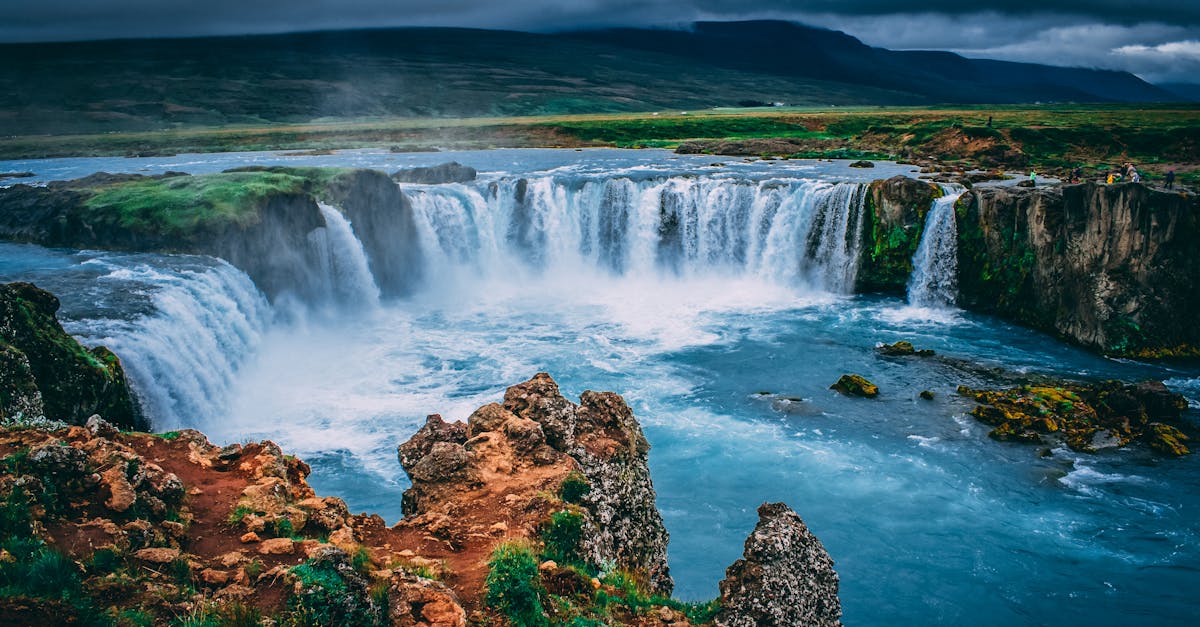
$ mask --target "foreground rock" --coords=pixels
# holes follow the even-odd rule
[[[416,519],[446,517],[446,536],[467,545],[471,535],[503,523],[507,532],[523,526],[543,526],[555,510],[579,513],[582,530],[576,550],[580,559],[591,565],[611,564],[639,575],[653,593],[669,595],[673,586],[666,560],[667,533],[655,504],[655,495],[647,465],[649,445],[631,411],[619,394],[585,391],[578,406],[563,397],[553,379],[542,372],[529,381],[507,389],[503,405],[485,404],[465,422],[448,423],[433,415],[419,433],[399,448],[399,458],[414,484],[405,494],[405,512]],[[571,504],[548,501],[538,493],[557,493],[572,472],[580,474],[588,489]],[[465,516],[463,506],[476,503]],[[577,511],[565,506],[577,505]]]
[[[99,414],[111,422],[127,428],[146,429],[148,425],[132,397],[120,360],[105,347],[86,349],[65,332],[55,316],[60,304],[55,296],[28,283],[0,284],[0,422],[29,422],[43,418],[81,426],[91,415]]]
[[[317,498],[305,480],[309,468],[268,441],[222,448],[210,444],[200,432],[186,431],[155,435],[124,433],[96,417],[87,426],[49,431],[34,429],[0,430],[0,501],[4,502],[3,534],[8,550],[0,564],[0,576],[11,593],[0,599],[0,615],[17,624],[33,624],[34,618],[53,613],[55,624],[115,622],[118,612],[135,612],[149,624],[167,624],[184,615],[201,624],[248,624],[235,621],[273,617],[285,624],[304,619],[347,624],[465,625],[465,613],[452,589],[434,578],[443,576],[394,537],[368,544],[374,530],[387,530],[376,516],[351,516],[340,498]],[[60,565],[51,584],[24,577],[25,568],[48,563]],[[241,543],[242,535],[252,536],[250,545]]]
[[[759,522],[745,544],[744,556],[727,569],[726,577],[720,584],[722,611],[716,616],[716,624],[722,627],[752,627],[770,625],[785,626],[831,627],[840,625],[841,608],[838,594],[839,578],[833,568],[833,562],[819,540],[812,534],[799,516],[783,503],[768,503],[758,507]]]
[[[1094,385],[1064,384],[1056,386],[1026,386],[996,391],[982,391],[961,387],[958,392],[980,403],[970,414],[979,420],[995,428],[988,435],[997,440],[1042,443],[1048,440],[1062,442],[1077,451],[1094,452],[1100,449],[1121,447],[1137,440],[1164,454],[1178,456],[1191,452],[1184,443],[1190,439],[1180,429],[1185,427],[1180,415],[1188,407],[1184,397],[1169,391],[1161,382],[1147,382],[1131,385],[1115,381],[1108,381]]]
[[[503,404],[484,405],[465,422],[447,423],[434,415],[398,452],[414,483],[403,501],[409,516],[389,529],[378,516],[351,513],[340,498],[316,496],[305,480],[310,468],[268,441],[218,447],[193,430],[155,435],[123,432],[97,416],[84,427],[0,429],[0,520],[6,549],[0,556],[0,580],[12,594],[0,597],[0,617],[12,623],[114,621],[134,613],[147,624],[165,624],[183,616],[202,624],[328,624],[428,626],[568,624],[576,620],[651,627],[710,624],[717,612],[731,625],[766,624],[767,616],[837,618],[837,580],[827,556],[796,515],[781,505],[764,506],[744,559],[731,568],[724,599],[690,606],[667,598],[672,582],[666,567],[666,537],[646,466],[648,445],[626,402],[614,393],[584,392],[578,405],[566,400],[547,374],[508,389]],[[56,565],[54,582],[27,576],[33,565]],[[501,552],[517,561],[498,562]]]

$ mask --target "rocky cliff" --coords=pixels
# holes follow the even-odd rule
[[[709,603],[685,603],[668,598],[671,582],[665,562],[666,538],[646,468],[648,445],[626,403],[615,393],[584,392],[579,405],[566,400],[547,374],[508,389],[503,403],[483,405],[465,422],[447,423],[435,415],[397,452],[414,485],[404,496],[405,519],[389,528],[379,516],[351,514],[341,499],[317,496],[307,482],[308,466],[269,441],[215,446],[191,429],[163,434],[125,433],[96,416],[82,426],[59,429],[0,429],[0,589],[0,624],[161,624],[186,619],[191,624],[257,624],[267,618],[281,625],[525,626],[604,624],[658,627],[711,624],[719,611],[721,624],[836,624],[840,612],[833,564],[797,515],[780,504],[762,506],[758,526],[747,541],[745,558],[730,568],[719,599]]]
[[[910,275],[913,269],[912,258],[918,247],[924,230],[925,218],[934,200],[943,194],[941,188],[934,184],[902,176],[898,176],[885,180],[878,180],[871,183],[866,205],[867,222],[863,231],[866,240],[861,248],[862,252],[857,280],[857,292],[878,292],[903,295]]]
[[[657,508],[647,465],[649,446],[625,401],[614,393],[584,392],[579,406],[562,397],[556,383],[544,372],[507,390],[503,405],[491,404],[478,409],[465,423],[447,424],[434,415],[416,436],[399,448],[400,460],[414,484],[405,495],[406,514],[450,513],[444,510],[465,499],[451,495],[472,493],[471,500],[482,502],[500,497],[506,500],[515,489],[543,488],[554,495],[573,472],[584,487],[564,511],[578,514],[580,526],[577,558],[593,566],[609,565],[637,574],[651,593],[669,595],[673,586],[666,560],[667,533]],[[555,507],[554,502],[524,505],[526,512]],[[507,509],[502,502],[495,504],[499,511]]]
[[[258,287],[272,297],[288,291],[309,297],[316,268],[324,262],[309,240],[312,232],[327,225],[317,203],[326,202],[340,209],[360,234],[368,260],[385,296],[406,294],[421,271],[410,204],[393,181],[379,171],[326,168],[271,168],[251,167],[195,177],[176,172],[158,176],[97,174],[78,180],[52,182],[43,187],[17,185],[0,189],[0,238],[55,247],[203,254],[222,258],[246,272]]]
[[[1186,194],[1155,190],[1140,184],[1103,185],[1089,184],[1025,188],[978,187],[963,195],[956,207],[959,241],[958,253],[960,305],[991,313],[1055,334],[1068,340],[1108,354],[1145,357],[1200,355],[1200,328],[1191,317],[1200,307],[1200,200]]]
[[[79,425],[96,413],[123,427],[145,429],[149,426],[131,394],[119,358],[103,346],[88,350],[65,332],[55,317],[60,303],[55,296],[28,283],[0,284],[0,422],[26,422],[44,419]]]

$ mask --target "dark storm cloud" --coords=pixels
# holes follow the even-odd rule
[[[395,26],[461,26],[539,31],[626,25],[682,26],[695,20],[788,19],[843,30],[872,45],[901,49],[949,49],[973,56],[1131,70],[1151,80],[1197,80],[1195,50],[1200,40],[1200,0],[987,0],[971,2],[956,0],[663,0],[286,0],[205,0],[200,2],[167,0],[5,0],[0,5],[0,41],[43,41],[130,37],[232,34]]]

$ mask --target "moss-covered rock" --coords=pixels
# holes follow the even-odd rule
[[[876,351],[880,354],[886,356],[914,356],[927,357],[935,355],[935,351],[928,349],[916,349],[909,341],[899,341],[893,344],[881,344],[876,347]]]
[[[1142,441],[1158,451],[1173,455],[1181,455],[1190,452],[1182,442],[1189,438],[1178,428],[1162,421],[1181,423],[1180,416],[1187,403],[1182,396],[1172,393],[1161,382],[1146,382],[1130,386],[1115,380],[1094,384],[1063,383],[1056,385],[1028,385],[1002,390],[974,390],[960,386],[959,393],[980,403],[969,413],[981,422],[994,427],[988,436],[996,440],[1041,443],[1048,439],[1060,441],[1076,451],[1093,452],[1099,449],[1124,446],[1135,441]]]
[[[856,396],[872,398],[878,395],[879,391],[877,386],[865,378],[860,375],[854,374],[846,374],[841,376],[837,382],[830,386],[831,389],[848,396]]]
[[[872,182],[867,200],[866,216],[868,221],[865,229],[868,239],[863,247],[857,280],[857,291],[903,294],[913,268],[911,260],[919,244],[924,227],[925,217],[935,199],[943,195],[941,188],[934,184],[901,176]]]
[[[55,317],[60,302],[53,295],[28,283],[0,284],[0,365],[4,366],[0,379],[0,419],[11,420],[20,415],[26,419],[43,418],[81,425],[93,414],[100,414],[108,421],[126,428],[146,429],[148,425],[130,392],[120,360],[104,346],[88,350],[65,332]]]

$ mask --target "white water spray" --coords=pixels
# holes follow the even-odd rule
[[[688,276],[747,276],[787,286],[839,293],[851,292],[856,277],[863,229],[864,185],[800,180],[754,182],[742,179],[682,176],[639,180],[625,177],[586,180],[550,178],[501,181],[485,193],[459,185],[406,189],[411,198],[427,270],[441,279],[463,271],[498,278],[545,270],[602,270],[617,276],[643,276],[672,273]]]

